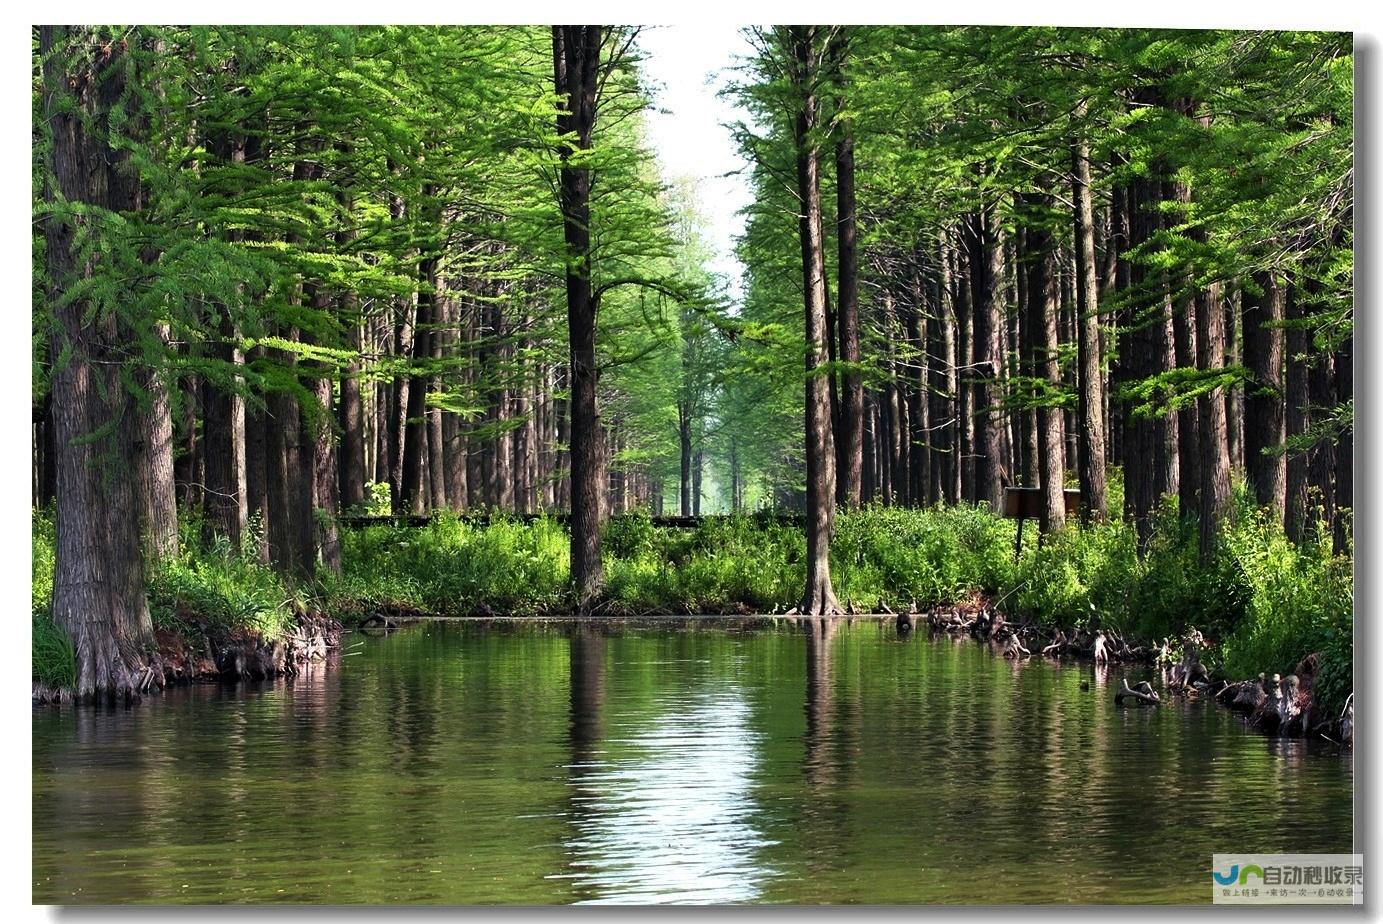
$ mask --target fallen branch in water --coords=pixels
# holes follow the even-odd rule
[[[1149,705],[1157,705],[1161,702],[1158,694],[1152,690],[1151,685],[1146,681],[1141,681],[1136,687],[1130,688],[1126,677],[1123,681],[1123,688],[1115,693],[1115,705],[1122,705],[1125,699],[1131,698],[1140,704]]]

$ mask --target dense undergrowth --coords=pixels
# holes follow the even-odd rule
[[[1352,555],[1333,555],[1328,534],[1296,546],[1240,493],[1213,563],[1201,566],[1195,524],[1164,510],[1142,558],[1132,526],[1122,522],[1071,528],[1041,544],[1030,526],[1018,562],[1014,561],[1014,523],[971,506],[908,509],[875,507],[839,514],[832,549],[833,576],[839,599],[862,610],[925,608],[982,595],[998,600],[1011,617],[1030,617],[1048,625],[1101,625],[1147,641],[1177,636],[1194,626],[1214,643],[1208,658],[1227,677],[1248,677],[1264,670],[1286,672],[1313,650],[1324,654],[1316,692],[1329,708],[1338,708],[1352,686]],[[383,608],[446,614],[546,614],[568,608],[568,539],[555,520],[498,521],[482,526],[443,514],[423,528],[373,526],[343,534],[343,575],[324,577],[312,591],[294,591],[253,557],[254,544],[202,546],[196,523],[184,526],[183,552],[147,577],[155,626],[186,630],[191,623],[280,635],[296,610],[312,605],[349,620]],[[646,516],[628,516],[607,524],[604,540],[607,593],[601,611],[621,614],[783,611],[795,604],[804,582],[805,540],[799,528],[765,517],[710,518],[694,529],[659,528]],[[47,616],[53,562],[51,521],[40,515],[33,529],[34,675],[47,682],[61,681],[71,670],[71,646]]]

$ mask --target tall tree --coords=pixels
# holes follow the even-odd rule
[[[42,107],[48,133],[48,172],[43,220],[53,317],[52,421],[57,459],[56,558],[52,605],[53,619],[72,639],[76,666],[75,696],[79,699],[137,696],[143,683],[153,628],[143,583],[143,562],[132,474],[137,408],[121,376],[128,340],[119,318],[112,262],[138,258],[121,224],[140,208],[140,178],[118,134],[127,87],[138,82],[125,39],[94,27],[41,26],[38,33],[43,66]],[[99,234],[104,246],[96,251],[80,243],[81,236]]]
[[[796,170],[806,338],[805,381],[806,478],[807,492],[807,561],[806,586],[799,610],[806,615],[830,615],[841,610],[831,583],[829,554],[836,497],[836,474],[827,378],[820,371],[827,361],[827,337],[824,252],[819,173],[819,87],[825,42],[822,28],[812,26],[792,26],[785,31],[789,55],[788,72],[795,99],[794,137],[796,146]]]
[[[839,334],[838,360],[846,365],[840,377],[841,385],[836,446],[838,463],[837,500],[841,505],[858,506],[861,498],[863,393],[862,378],[857,367],[860,360],[859,313],[859,264],[857,247],[854,130],[847,106],[845,63],[849,50],[849,27],[840,26],[832,37],[830,55],[836,88],[835,115],[835,145],[838,296],[836,318]]]
[[[560,165],[559,197],[566,248],[566,293],[570,372],[571,556],[572,579],[578,610],[584,611],[593,603],[603,584],[600,536],[605,469],[597,395],[599,372],[596,355],[597,300],[591,282],[591,169],[582,157],[592,146],[600,81],[600,57],[605,30],[604,26],[553,26],[554,82],[562,107],[557,119]]]
[[[1080,446],[1079,451],[1080,480],[1084,518],[1102,522],[1108,517],[1105,461],[1106,451],[1104,421],[1104,380],[1100,313],[1089,146],[1083,135],[1084,127],[1078,124],[1076,140],[1072,144],[1072,176],[1077,267],[1076,294],[1078,333]],[[1078,116],[1086,115],[1087,105],[1082,99],[1076,110]]]

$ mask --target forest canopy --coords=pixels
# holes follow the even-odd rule
[[[806,612],[835,611],[827,560],[836,507],[982,505],[1001,511],[1008,487],[1040,488],[1044,534],[1064,528],[1066,487],[1079,491],[1082,522],[1128,521],[1145,552],[1163,515],[1193,524],[1203,563],[1221,546],[1236,483],[1297,544],[1327,535],[1337,554],[1353,554],[1353,50],[1347,33],[886,26],[748,27],[752,50],[725,92],[748,114],[733,130],[754,196],[737,249],[744,298],[716,275],[694,183],[662,174],[645,135],[650,98],[636,27],[100,27],[34,29],[33,494],[36,509],[54,508],[56,559],[51,618],[75,644],[80,692],[134,689],[152,633],[144,577],[180,549],[179,521],[196,521],[198,543],[228,542],[302,586],[340,570],[343,516],[482,511],[570,515],[572,603],[583,611],[602,594],[601,524],[621,512],[800,511],[808,528]]]

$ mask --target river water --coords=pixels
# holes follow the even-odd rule
[[[581,627],[569,624],[425,624],[380,637],[347,635],[340,664],[284,682],[179,688],[128,709],[35,708],[33,719],[33,901],[43,903],[188,902],[436,903],[741,902],[1208,902],[1214,852],[1352,852],[1353,770],[1349,753],[1263,737],[1244,728],[1241,718],[1208,702],[1118,709],[1111,698],[1123,674],[1078,664],[1007,661],[968,639],[898,637],[892,623],[859,620],[820,639],[798,628]]]

